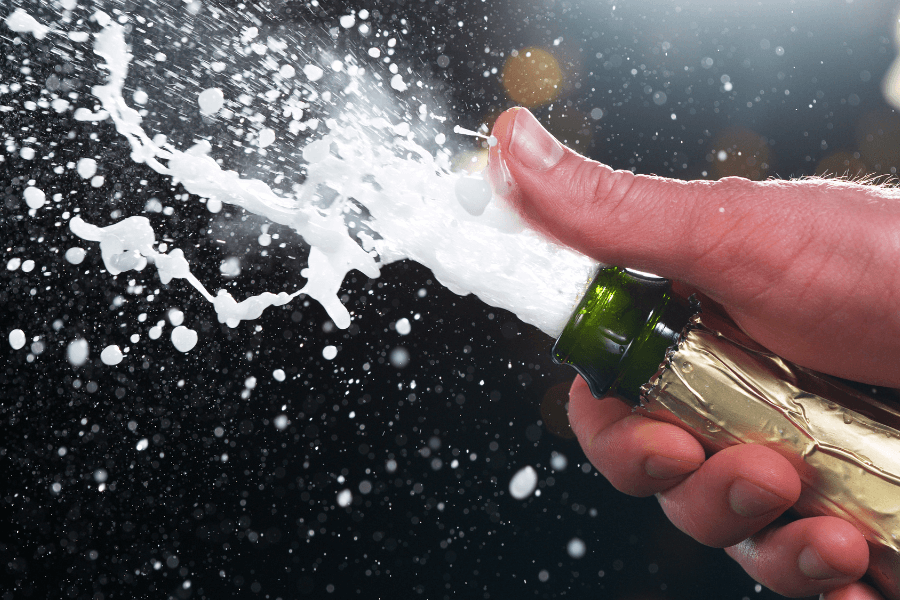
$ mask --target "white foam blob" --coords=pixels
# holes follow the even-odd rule
[[[408,350],[401,346],[399,346],[392,349],[389,355],[389,361],[392,366],[399,369],[405,368],[410,363],[410,354]]]
[[[20,329],[15,329],[10,332],[8,337],[10,345],[14,350],[18,350],[25,346],[26,338],[24,332]]]
[[[181,310],[172,308],[168,311],[167,316],[171,324],[176,327],[182,325],[184,321],[184,314]]]
[[[149,446],[149,442],[147,438],[143,438],[137,442],[136,446],[136,450],[138,451],[142,451],[146,450]]]
[[[287,416],[283,414],[276,416],[273,422],[277,430],[285,430],[290,423],[290,421]]]
[[[222,90],[218,88],[207,88],[197,96],[201,114],[208,116],[213,116],[224,106],[224,94]]]
[[[51,29],[40,23],[33,17],[21,8],[18,8],[6,17],[6,26],[11,30],[18,33],[29,33],[39,40],[43,39]]]
[[[23,192],[23,196],[29,208],[38,209],[42,207],[46,202],[46,194],[40,189],[33,186],[28,186]]]
[[[65,254],[65,258],[70,264],[77,265],[81,264],[84,260],[86,255],[86,251],[82,248],[78,247],[72,247],[67,250]]]
[[[352,501],[352,492],[348,489],[344,489],[339,492],[337,496],[338,505],[342,507],[346,507],[350,505]]]
[[[11,259],[7,263],[7,270],[14,271],[20,268],[22,262],[21,258],[16,257]]]
[[[410,321],[406,318],[400,318],[395,324],[395,329],[399,335],[408,335],[411,331],[411,326]]]
[[[584,541],[579,538],[575,537],[570,540],[567,545],[567,551],[571,558],[579,559],[582,558],[586,552],[586,545]]]
[[[286,376],[285,372],[281,369],[277,369],[273,371],[273,376],[275,380],[281,382],[285,381],[286,377]]]
[[[323,77],[324,73],[323,69],[315,65],[307,65],[303,67],[304,75],[311,81],[317,81]]]
[[[103,363],[110,366],[118,365],[123,359],[123,354],[118,345],[109,345],[101,351],[100,358]]]
[[[97,171],[97,163],[95,159],[91,158],[80,158],[77,163],[76,169],[79,175],[84,179],[90,179],[94,177]]]
[[[74,367],[80,367],[86,363],[90,352],[88,341],[79,338],[70,342],[67,347],[66,354],[68,362]]]
[[[509,487],[509,491],[513,498],[520,500],[527,498],[534,492],[537,486],[538,476],[536,470],[530,465],[520,469],[519,471],[515,473],[510,481]]]
[[[172,342],[176,349],[181,352],[185,353],[194,348],[198,340],[198,335],[196,331],[183,326],[178,326],[172,331],[171,338]]]
[[[477,216],[481,216],[484,212],[492,197],[492,191],[488,182],[482,176],[464,176],[457,180],[454,188],[457,201],[470,215]]]
[[[352,28],[356,24],[356,19],[354,15],[345,15],[340,17],[339,21],[341,26],[346,29]]]
[[[404,81],[402,75],[398,74],[394,74],[391,79],[390,84],[393,89],[401,92],[406,91],[408,88],[407,84]]]
[[[554,451],[551,455],[551,466],[554,470],[559,471],[563,471],[567,468],[568,462],[567,457],[563,454]]]
[[[259,148],[264,148],[269,146],[274,143],[276,139],[276,135],[274,130],[270,128],[265,128],[259,132],[258,142]]]
[[[329,345],[323,348],[322,355],[326,360],[332,360],[336,357],[338,352],[337,348],[333,345]]]
[[[285,64],[280,67],[279,72],[280,75],[285,78],[293,78],[296,74],[296,70],[291,64]]]

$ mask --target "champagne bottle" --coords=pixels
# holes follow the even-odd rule
[[[801,516],[832,515],[851,521],[865,536],[870,546],[870,573],[885,593],[900,599],[900,411],[895,407],[860,393],[840,381],[790,363],[754,342],[726,318],[703,313],[696,299],[684,300],[672,294],[669,281],[649,274],[616,267],[600,268],[552,349],[555,362],[572,365],[585,379],[597,398],[615,392],[646,416],[674,423],[693,433],[711,453],[741,442],[769,446],[790,460],[800,475],[803,493],[793,509]]]

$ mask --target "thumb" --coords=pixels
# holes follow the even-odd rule
[[[740,218],[744,211],[734,211],[727,195],[713,192],[711,181],[687,182],[617,170],[579,155],[561,144],[547,132],[526,108],[513,108],[503,113],[496,121],[492,134],[497,140],[490,153],[489,173],[494,190],[509,201],[534,228],[577,250],[604,263],[631,267],[698,285],[704,278],[697,260],[706,256],[708,265],[710,250],[728,233],[733,236],[751,227]],[[720,268],[728,258],[720,255],[716,260]]]
[[[900,378],[881,356],[900,357],[900,322],[895,303],[900,296],[900,275],[893,269],[900,251],[900,194],[892,189],[837,180],[771,181],[757,182],[731,176],[718,181],[682,181],[616,170],[576,154],[553,138],[525,108],[504,111],[495,123],[488,170],[495,193],[506,198],[535,229],[601,262],[645,271],[687,283],[721,304],[747,333],[775,352],[802,365],[847,378],[898,385]],[[842,352],[822,350],[839,347],[846,342]]]

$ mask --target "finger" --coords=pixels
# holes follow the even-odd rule
[[[849,585],[823,594],[820,600],[884,600],[883,596],[870,586],[861,582],[856,582]]]
[[[872,302],[872,298],[900,298],[900,273],[884,272],[896,262],[896,232],[900,227],[900,204],[897,191],[839,181],[753,181],[732,177],[716,181],[681,181],[617,171],[565,148],[545,131],[528,110],[519,108],[506,111],[496,121],[493,132],[498,142],[490,149],[489,176],[496,192],[509,200],[535,228],[604,263],[632,267],[691,284],[725,306],[746,332],[774,352],[802,365],[847,378],[900,387],[900,374],[888,358],[900,355],[900,322],[890,301]]]
[[[675,526],[702,543],[716,547],[730,546],[752,535],[770,523],[797,501],[801,490],[799,476],[791,464],[780,454],[763,446],[744,444],[727,448],[710,457],[700,468],[683,482],[659,494],[659,499],[665,513]]]
[[[754,579],[776,592],[788,596],[808,596],[839,589],[847,586],[864,575],[868,565],[868,547],[861,533],[847,522],[835,517],[815,517],[791,522],[781,526],[773,526],[726,550]],[[861,595],[865,590],[863,586],[850,587],[845,596],[837,595],[830,600],[871,599],[879,596]]]
[[[647,496],[670,488],[699,467],[704,461],[704,450],[697,440],[681,428],[636,415],[624,402],[613,397],[597,399],[592,396],[584,380],[579,376],[570,388],[569,417],[571,426],[589,460],[616,489],[633,496]]]

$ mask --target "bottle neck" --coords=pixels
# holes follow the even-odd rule
[[[553,359],[558,363],[571,365],[586,379],[593,394],[599,398],[613,391],[635,405],[640,402],[640,388],[656,374],[669,348],[677,343],[691,316],[700,310],[697,306],[671,294],[671,283],[667,280],[617,267],[607,267],[599,271],[553,347]]]

